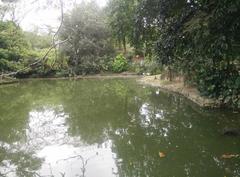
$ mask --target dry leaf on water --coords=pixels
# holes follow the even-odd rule
[[[221,157],[221,158],[226,159],[236,158],[240,156],[237,154],[223,154]]]
[[[166,157],[165,153],[161,152],[159,152],[159,157],[162,158]]]

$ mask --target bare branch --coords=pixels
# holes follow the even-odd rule
[[[60,27],[59,25],[58,29],[54,35],[52,41],[52,45],[41,59],[33,63],[26,67],[15,72],[0,75],[1,79],[2,78],[10,76],[14,76],[22,72],[32,68],[32,67],[38,65],[36,64],[43,63],[43,64],[48,61],[46,60],[48,59],[47,57],[51,51],[57,47],[58,46],[68,41],[68,39],[56,43],[56,39],[62,27],[64,18],[63,2],[64,1],[60,0],[59,1],[61,8],[61,18]]]

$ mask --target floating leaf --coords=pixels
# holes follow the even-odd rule
[[[166,157],[166,154],[162,152],[159,152],[159,157],[162,158]]]

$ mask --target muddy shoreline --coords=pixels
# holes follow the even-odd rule
[[[164,80],[160,80],[160,75],[155,75],[157,76],[146,76],[139,79],[138,82],[145,85],[149,85],[155,87],[157,87],[165,91],[179,94],[185,97],[195,103],[201,107],[206,108],[220,108],[221,106],[221,105],[218,101],[214,99],[210,99],[206,97],[201,96],[199,91],[195,88],[184,86],[183,82],[177,81],[179,82],[171,82]]]

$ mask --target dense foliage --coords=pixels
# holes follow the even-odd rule
[[[22,67],[23,61],[23,59],[28,57],[28,46],[27,42],[24,37],[24,35],[21,29],[12,22],[1,22],[0,20],[0,68],[1,72],[7,72],[16,70]]]
[[[119,73],[127,70],[128,68],[128,63],[126,58],[121,54],[119,55],[117,55],[113,62],[112,66],[112,70],[115,72]]]
[[[64,40],[68,39],[68,42],[62,46],[61,50],[63,54],[69,58],[68,63],[72,74],[76,75],[80,74],[84,74],[97,73],[108,68],[109,56],[111,56],[114,51],[110,39],[110,33],[107,27],[105,20],[105,16],[104,11],[97,6],[94,2],[90,3],[83,3],[76,7],[69,13],[64,15],[64,21],[63,26],[61,32],[61,38]]]
[[[23,71],[16,76],[21,77],[27,77],[35,75],[36,77],[45,76],[54,71],[55,69],[53,65],[55,60],[55,55],[54,51],[50,52],[47,58],[47,62],[43,64],[44,63],[39,63],[39,65],[28,68],[31,64],[41,59],[45,54],[47,50],[51,45],[51,40],[46,36],[40,36],[36,34],[23,32],[20,27],[11,21],[0,21],[0,71],[3,73],[9,73],[21,70]]]
[[[240,100],[239,96],[240,92],[239,57],[239,48],[235,47],[239,45],[240,17],[239,15],[240,5],[239,1],[213,1],[209,2],[205,1],[201,1],[197,2],[186,2],[181,5],[178,13],[169,16],[167,22],[163,23],[162,32],[157,42],[157,50],[160,62],[165,65],[184,75],[188,82],[190,82],[196,85],[203,95],[221,99],[223,103],[238,104],[235,106],[240,106]]]
[[[110,0],[108,7],[106,8],[108,13],[108,22],[111,29],[111,32],[118,45],[121,49],[123,47],[125,54],[126,52],[127,48],[127,44],[129,41],[130,43],[133,38],[132,34],[133,28],[132,23],[133,25],[134,15],[134,8],[135,0],[120,0],[122,1],[116,0],[112,0],[111,2]]]
[[[40,35],[36,32],[24,32],[24,35],[29,44],[32,49],[45,49],[51,47],[52,41],[52,36],[48,34]]]
[[[219,99],[224,104],[240,107],[240,48],[240,37],[239,33],[240,29],[240,2],[236,0],[231,1],[227,0],[222,1],[218,0],[208,1],[202,0],[198,1],[188,0],[140,0],[131,2],[133,10],[128,11],[132,8],[123,8],[128,14],[131,13],[134,19],[129,18],[133,27],[124,33],[128,34],[128,40],[133,47],[137,50],[141,49],[145,55],[151,56],[156,53],[159,67],[163,66],[168,69],[171,77],[173,72],[183,76],[185,78],[185,82],[196,86],[202,94],[210,97]],[[125,0],[116,1],[111,0],[110,7],[115,3],[116,8],[123,4],[127,5]],[[119,20],[117,25],[110,24],[112,28],[116,30],[121,26]],[[114,12],[115,15],[125,13],[122,11]],[[116,17],[112,16],[110,21]]]

